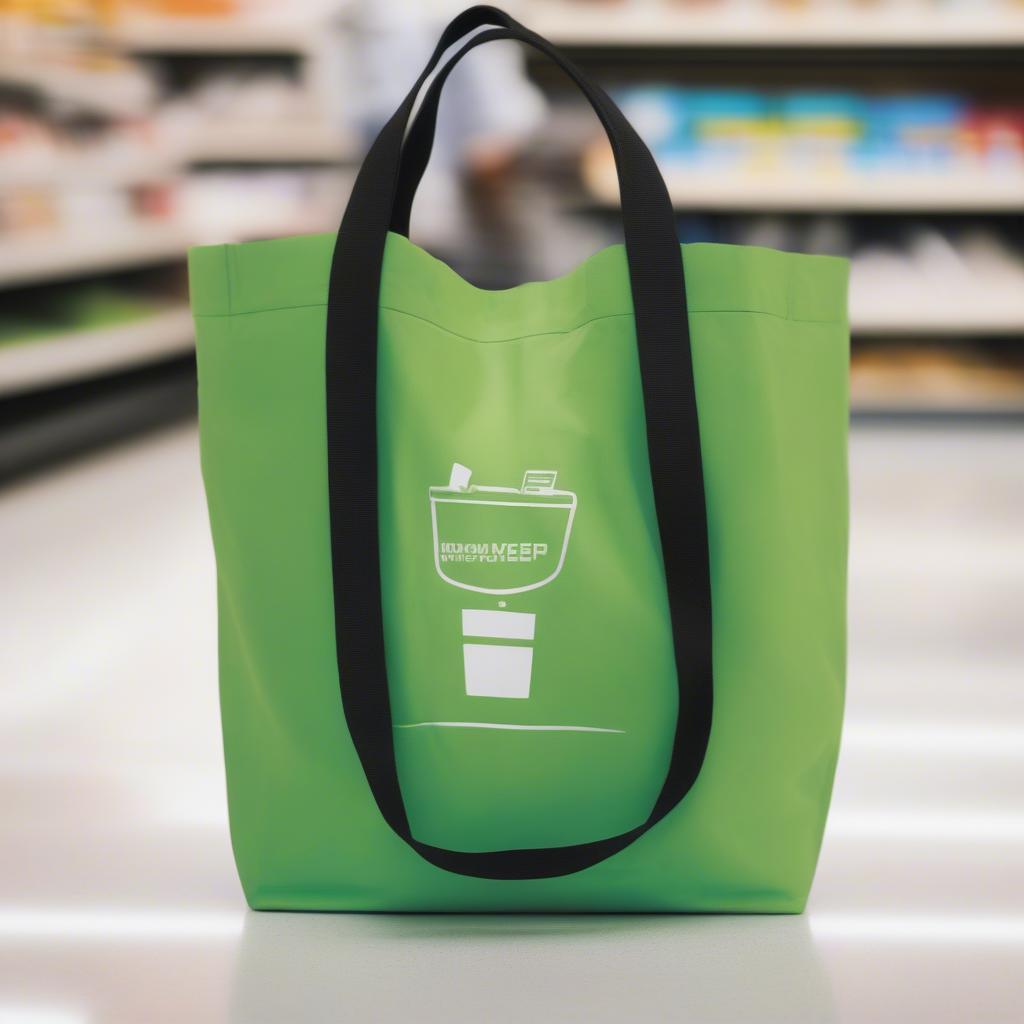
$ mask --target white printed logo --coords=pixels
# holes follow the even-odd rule
[[[536,589],[554,581],[564,565],[576,509],[576,494],[556,489],[557,471],[527,470],[519,488],[470,485],[471,470],[455,462],[447,485],[429,488],[432,520],[435,566],[442,579],[455,586],[485,594],[510,595]]]
[[[470,485],[471,470],[455,462],[447,485],[429,488],[432,521],[435,568],[441,578],[453,586],[483,594],[500,595],[519,594],[545,586],[558,576],[565,562],[577,501],[575,493],[556,489],[557,471],[528,469],[519,488]],[[529,698],[533,653],[532,645],[494,643],[503,640],[534,641],[536,614],[485,609],[462,609],[462,624],[463,642],[466,693],[472,697]]]

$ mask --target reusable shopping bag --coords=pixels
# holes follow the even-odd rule
[[[715,244],[678,245],[671,202],[652,156],[609,97],[550,44],[493,7],[473,7],[451,22],[421,77],[367,154],[338,234],[193,249],[189,269],[198,340],[201,452],[218,572],[221,700],[233,850],[248,902],[259,909],[475,911],[799,911],[805,904],[824,828],[839,740],[844,688],[847,380],[846,265],[842,260]],[[600,251],[565,276],[497,292],[477,288],[407,239],[409,205],[430,153],[439,97],[450,70],[472,48],[495,39],[518,39],[561,65],[591,103],[614,146],[626,243]],[[461,46],[431,81],[412,128],[406,129],[419,92],[452,44]]]

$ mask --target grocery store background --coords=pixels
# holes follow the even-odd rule
[[[679,237],[850,256],[852,544],[848,719],[832,817],[808,914],[801,918],[514,919],[245,915],[227,837],[216,701],[215,582],[197,459],[193,342],[184,265],[188,246],[334,229],[362,148],[414,79],[442,25],[460,5],[438,0],[10,0],[0,7],[0,732],[0,1022],[407,1020],[1019,1021],[1024,892],[1024,0],[521,0],[507,9],[564,48],[615,95],[655,151],[678,209]],[[413,237],[482,288],[556,276],[620,236],[614,173],[592,112],[552,67],[503,43],[474,52],[446,89],[438,146],[413,214]]]

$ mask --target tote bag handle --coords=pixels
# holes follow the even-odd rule
[[[465,10],[447,27],[418,81],[372,145],[358,175],[338,233],[330,272],[326,336],[326,401],[328,480],[337,661],[342,703],[350,735],[379,810],[392,830],[425,860],[444,870],[478,878],[516,880],[562,876],[589,868],[630,846],[675,808],[696,782],[706,752],[712,719],[711,602],[705,499],[682,262],[668,193],[651,154],[610,98],[551,44],[492,6]],[[412,835],[397,773],[386,666],[380,579],[377,474],[377,340],[380,285],[386,237],[395,214],[406,128],[421,88],[449,46],[483,26],[499,26],[468,40],[436,80],[436,97],[452,66],[475,46],[497,38],[516,39],[540,51],[565,70],[595,108],[612,144],[619,182],[644,403],[651,478],[660,535],[678,679],[679,708],[669,766],[664,783],[646,820],[626,832],[584,843],[557,847],[475,852],[449,850],[420,842]]]

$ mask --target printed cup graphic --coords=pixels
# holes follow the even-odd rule
[[[525,699],[529,697],[533,655],[531,646],[502,644],[493,641],[508,640],[534,641],[536,615],[529,613],[468,609],[462,611],[463,636],[477,641],[463,643],[466,691],[469,696]]]
[[[576,494],[555,489],[556,471],[527,470],[520,488],[469,485],[470,469],[455,463],[448,486],[430,488],[435,564],[440,576],[454,586],[481,593],[496,595],[517,594],[544,586],[558,575],[564,562],[576,506]]]
[[[471,470],[455,462],[448,485],[430,488],[435,565],[440,577],[454,586],[482,594],[509,595],[535,590],[556,578],[564,563],[576,507],[576,494],[555,489],[557,471],[528,469],[519,488],[470,485]],[[462,610],[463,653],[467,696],[524,699],[530,696],[533,648],[524,643],[534,641],[536,616],[532,613],[479,609]]]

